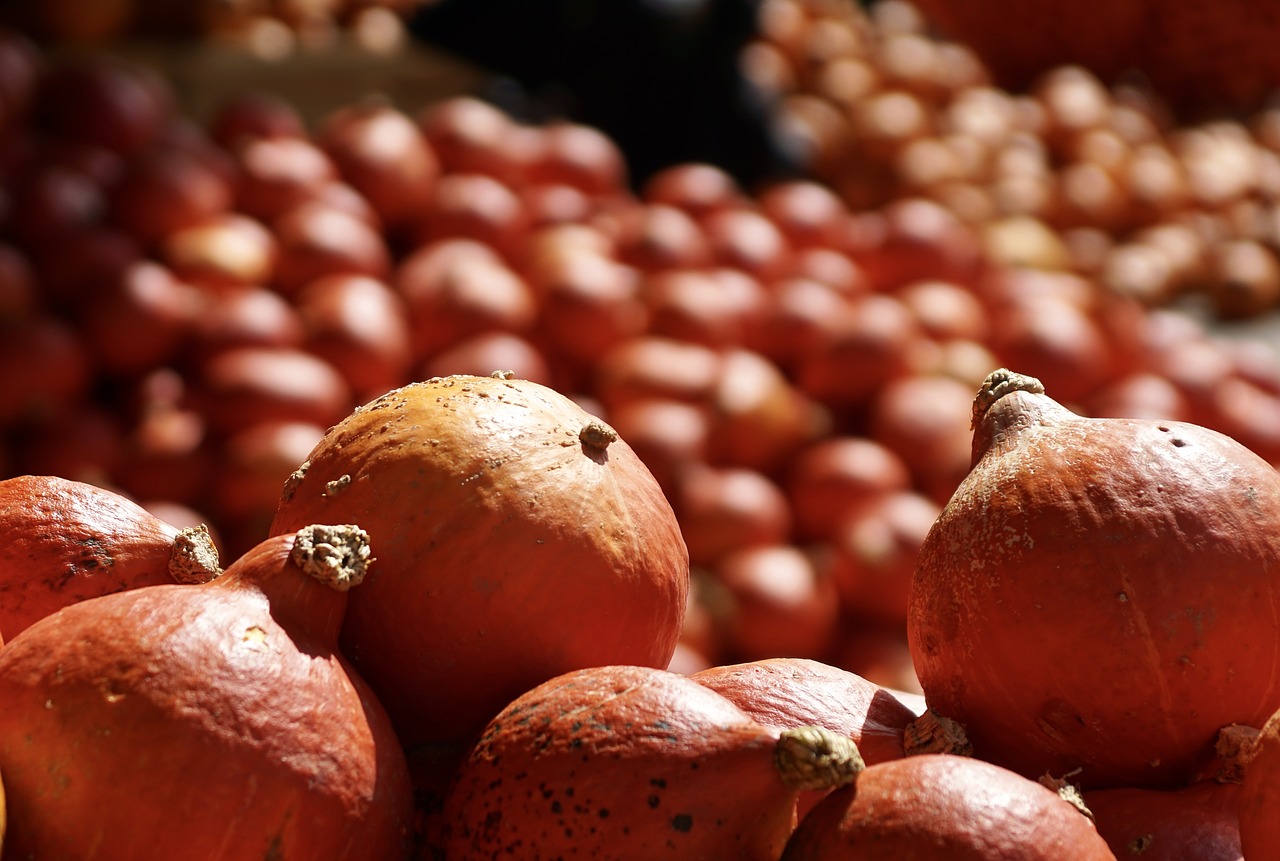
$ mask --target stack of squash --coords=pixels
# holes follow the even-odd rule
[[[613,429],[555,390],[505,374],[433,378],[385,393],[334,425],[284,485],[271,535],[222,569],[201,529],[179,531],[111,492],[48,476],[0,482],[11,548],[4,558],[5,587],[34,618],[5,617],[0,658],[0,774],[6,798],[4,858],[410,858],[707,858],[814,861],[856,858],[1111,859],[1137,847],[1166,858],[1268,858],[1280,761],[1280,628],[1276,624],[1280,475],[1230,437],[1186,422],[1081,418],[1049,397],[1037,379],[1000,368],[989,375],[973,400],[973,466],[928,533],[911,583],[909,631],[924,693],[922,701],[812,658],[780,657],[683,673],[670,669],[688,595],[689,556],[674,515],[651,473]]]

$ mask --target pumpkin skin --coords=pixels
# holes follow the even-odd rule
[[[1248,861],[1273,861],[1280,858],[1280,816],[1276,815],[1280,794],[1280,713],[1274,714],[1265,721],[1251,749],[1251,755],[1244,767],[1243,780],[1238,806],[1241,847]]]
[[[1258,725],[1280,705],[1280,634],[1274,612],[1280,589],[1280,477],[1268,463],[1224,434],[1183,422],[1079,417],[1046,395],[1037,381],[1002,369],[987,377],[975,401],[974,465],[927,535],[916,564],[908,623],[909,644],[921,686],[931,709],[962,724],[977,756],[1030,776],[1074,774],[1081,787],[1181,785],[1211,751],[1219,728],[1232,724]]]
[[[576,668],[611,663],[665,667],[675,650],[688,590],[688,555],[674,513],[650,472],[622,439],[572,401],[552,389],[525,380],[457,375],[408,384],[359,408],[327,433],[286,487],[270,532],[289,532],[308,522],[354,522],[368,531],[378,551],[378,567],[361,589],[352,592],[342,635],[342,647],[385,704],[406,745],[471,743],[489,719],[520,693],[553,676]]]
[[[67,605],[101,595],[144,586],[208,580],[220,573],[217,551],[207,532],[180,530],[123,495],[95,485],[54,476],[22,475],[0,481],[0,532],[6,536],[0,547],[0,637],[7,641],[38,620]]]
[[[506,858],[534,861],[578,857],[606,861],[650,861],[654,859],[742,859],[776,861],[794,825],[797,788],[783,778],[787,770],[776,761],[784,731],[759,724],[726,698],[682,674],[645,667],[605,666],[577,670],[546,681],[517,698],[490,722],[458,773],[444,807],[445,840],[443,856],[453,861]],[[863,763],[851,745],[851,756],[811,787],[851,780]]]
[[[854,673],[810,658],[778,657],[736,664],[714,666],[694,673],[689,677],[735,703],[759,723],[779,729],[815,725],[849,736],[856,744],[867,765],[903,757],[903,732],[916,719],[916,713],[885,688]]]
[[[1084,793],[1083,801],[1094,817],[1096,827],[1118,858],[1140,858],[1144,861],[1242,861],[1240,827],[1236,807],[1240,792],[1239,784],[1202,781],[1180,789],[1166,790],[1119,787]]]
[[[778,657],[737,664],[713,666],[691,674],[690,678],[719,693],[764,726],[782,729],[810,726],[820,726],[849,737],[856,745],[866,765],[903,757],[903,732],[916,718],[916,713],[886,689],[852,672],[808,658]],[[828,790],[802,792],[798,800],[798,813],[802,817]]]
[[[266,540],[236,560],[219,578],[204,584],[150,586],[86,600],[38,621],[0,649],[0,768],[5,784],[9,817],[5,858],[156,859],[395,859],[409,856],[412,801],[407,765],[385,712],[335,647],[347,594],[316,578],[309,561],[295,561],[294,547],[319,533],[308,529]],[[341,565],[318,569],[358,577],[369,539],[357,530],[337,528],[364,537],[313,541],[342,549]]]
[[[1048,787],[991,763],[965,756],[931,752],[868,766],[852,785],[834,790],[800,822],[781,856],[781,861],[1051,861],[1068,858],[1078,861],[1116,861],[1114,856],[1087,816]]]

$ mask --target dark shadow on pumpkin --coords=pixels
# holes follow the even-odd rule
[[[588,457],[596,463],[603,466],[609,462],[609,456],[607,450],[595,448],[583,442],[580,447],[584,455]]]

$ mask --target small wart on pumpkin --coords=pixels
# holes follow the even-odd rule
[[[584,426],[580,431],[578,437],[585,447],[600,451],[607,449],[609,445],[618,439],[618,434],[611,428],[601,422],[593,421]]]
[[[298,488],[304,479],[308,470],[309,465],[309,461],[303,463],[300,467],[292,472],[286,480],[282,492],[282,497],[284,501],[289,501],[293,499]]]

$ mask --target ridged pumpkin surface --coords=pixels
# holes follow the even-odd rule
[[[675,515],[655,479],[623,439],[567,397],[537,383],[500,377],[452,376],[412,383],[366,404],[329,431],[285,489],[271,532],[287,532],[311,522],[358,522],[370,535],[379,560],[361,589],[352,592],[342,638],[342,646],[388,708],[406,744],[470,742],[490,718],[520,693],[551,677],[576,668],[611,663],[666,667],[674,651],[688,590],[688,554]]]
[[[779,657],[738,664],[711,667],[692,674],[691,678],[719,693],[736,704],[763,725],[779,728],[818,725],[848,736],[854,740],[866,764],[903,757],[903,732],[916,717],[915,713],[886,689],[852,672],[808,658]]]

